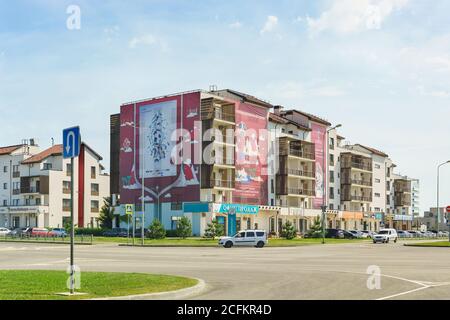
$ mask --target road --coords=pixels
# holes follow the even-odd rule
[[[450,299],[450,251],[446,248],[428,248],[404,247],[400,243],[394,244],[351,243],[353,244],[316,245],[286,248],[235,248],[231,249],[215,248],[157,248],[119,247],[113,244],[89,246],[77,246],[75,261],[82,271],[136,272],[180,275],[204,279],[207,285],[206,289],[201,295],[191,298],[204,300],[217,299],[267,299],[271,300],[348,299]],[[0,243],[0,269],[22,269],[65,270],[68,264],[69,247],[65,245],[10,243]],[[381,268],[381,288],[370,290],[367,286],[368,275],[367,268],[372,265]]]

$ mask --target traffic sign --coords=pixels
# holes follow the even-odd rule
[[[134,205],[132,204],[126,204],[125,207],[125,211],[126,215],[133,215],[134,211]]]
[[[449,213],[450,213],[450,206],[447,206],[446,208],[446,212]]]
[[[81,137],[80,132],[80,128],[78,127],[71,127],[73,128],[68,128],[63,130],[63,158],[66,159],[78,157],[80,153]]]

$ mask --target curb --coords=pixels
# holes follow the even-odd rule
[[[96,301],[119,300],[179,300],[186,299],[189,297],[202,293],[206,289],[206,284],[204,280],[196,278],[192,278],[198,281],[197,285],[191,287],[178,290],[174,291],[146,294],[134,295],[119,297],[102,298],[90,299]]]

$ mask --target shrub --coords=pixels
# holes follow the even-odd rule
[[[105,229],[97,228],[75,228],[75,234],[78,235],[88,235],[99,236],[103,236],[103,234],[105,231]],[[69,234],[70,229],[71,228],[65,230],[68,232]]]
[[[294,226],[291,221],[286,221],[282,228],[282,237],[286,238],[287,240],[291,240],[295,238],[296,238],[297,235],[296,230]]]
[[[319,216],[318,215],[315,219],[311,228],[308,232],[308,236],[312,238],[321,238],[322,236],[322,225],[321,220]]]
[[[164,228],[164,227],[161,222],[157,219],[155,219],[152,223],[149,228],[149,238],[152,239],[164,239],[166,236],[166,231]]]
[[[184,239],[192,235],[192,226],[190,221],[187,217],[183,216],[178,222],[177,227],[177,236]]]
[[[215,239],[216,237],[220,237],[224,235],[224,229],[223,225],[219,223],[215,218],[212,222],[208,224],[206,229],[205,232],[205,237]]]

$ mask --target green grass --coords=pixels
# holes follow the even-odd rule
[[[405,246],[424,247],[450,247],[450,241],[435,241],[437,242],[433,242],[417,243],[405,244]]]
[[[66,283],[68,274],[63,271],[36,271],[0,270],[0,300],[71,300],[112,297],[172,291],[194,286],[197,284],[197,280],[182,277],[134,273],[117,273],[81,272],[81,289],[76,291],[87,293],[87,295],[70,297],[56,295],[56,293],[67,292]]]
[[[185,239],[175,238],[167,238],[160,240],[155,240],[145,239],[145,246],[171,246],[178,247],[176,246],[197,247],[218,247],[218,239],[215,240],[199,238],[189,238]],[[269,247],[276,247],[299,246],[321,244],[322,239],[295,239],[291,240],[281,239],[269,239]],[[128,238],[114,238],[96,237],[94,240],[94,244],[105,243],[110,243],[127,244],[127,239]],[[357,239],[353,240],[343,239],[326,239],[326,244],[334,244],[353,243],[357,242],[368,241],[367,239]],[[135,245],[141,245],[141,239],[135,238]],[[128,242],[128,244],[132,244],[131,238]]]

